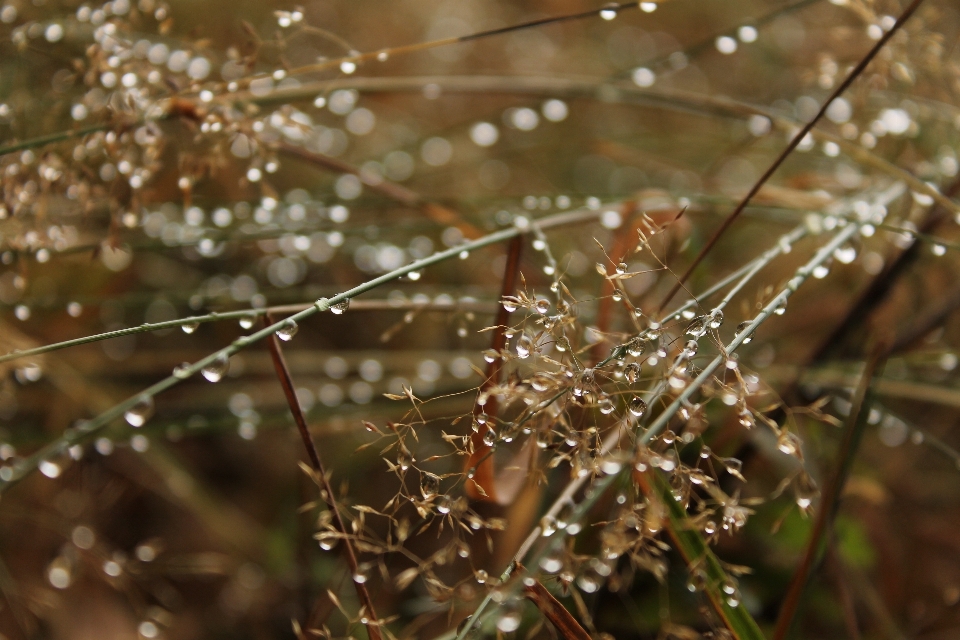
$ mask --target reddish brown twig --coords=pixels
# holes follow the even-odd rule
[[[420,194],[408,188],[385,179],[367,180],[359,168],[343,161],[326,155],[309,151],[301,147],[282,142],[276,147],[283,153],[333,172],[344,174],[351,174],[359,177],[368,188],[406,206],[420,210],[430,219],[440,225],[457,227],[465,237],[473,239],[483,235],[482,231],[466,221],[456,212],[444,206],[426,199]]]
[[[661,310],[665,307],[720,238],[742,212],[773,174],[813,128],[822,119],[832,102],[846,91],[853,82],[864,70],[882,48],[914,13],[924,0],[914,0],[897,20],[890,30],[885,33],[823,104],[818,112],[791,140],[787,146],[756,182],[730,215],[725,220],[699,253],[687,270],[670,291],[661,303]]]
[[[472,480],[465,485],[470,498],[496,501],[493,460],[490,454],[491,449],[484,441],[484,436],[492,427],[488,424],[481,424],[472,437],[473,451],[466,464],[467,471],[474,469]],[[481,394],[499,383],[502,361],[499,354],[504,348],[506,341],[504,327],[509,323],[509,314],[502,304],[498,311],[493,334],[491,349],[498,354],[488,365],[485,379],[480,388]],[[523,236],[516,236],[509,245],[502,286],[501,297],[513,295],[516,286],[523,243]],[[485,405],[476,404],[473,412],[474,418],[482,414],[489,416],[489,420],[495,419],[497,412],[497,399],[492,393],[487,399]]]
[[[591,640],[591,636],[587,632],[564,606],[538,581],[534,580],[533,584],[524,587],[524,594],[554,626],[561,638],[565,640]],[[522,565],[517,567],[522,570]]]
[[[281,349],[278,338],[274,335],[267,340],[276,373],[304,444],[311,466],[322,489],[322,496],[331,513],[334,525],[343,537],[345,555],[352,576],[358,572],[357,556],[348,536],[348,533],[337,507],[333,491],[319,455],[308,429],[307,424],[298,400],[292,378]],[[379,625],[373,603],[365,584],[353,581],[366,619],[365,625],[370,640],[382,640]]]

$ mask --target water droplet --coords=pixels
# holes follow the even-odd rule
[[[683,356],[687,358],[691,358],[697,354],[699,346],[698,342],[695,340],[689,340],[685,345],[683,352]]]
[[[517,305],[514,301],[510,300],[504,300],[502,304],[504,309],[509,313],[513,313],[518,309]]]
[[[57,558],[50,566],[47,573],[48,580],[52,586],[58,589],[65,589],[70,586],[72,579],[71,571],[67,561],[62,558]]]
[[[516,351],[519,358],[526,359],[530,354],[534,347],[533,339],[525,333],[518,338],[516,346]]]
[[[421,484],[420,490],[424,498],[428,500],[434,497],[439,493],[440,485],[440,479],[438,476],[428,473],[422,473]]]
[[[742,333],[748,328],[752,321],[745,321],[740,323],[737,327],[735,334],[738,336]],[[747,344],[752,341],[753,337],[752,335],[743,338],[742,344]]]
[[[488,363],[492,363],[498,359],[500,355],[496,350],[492,349],[488,349],[483,352],[483,356],[484,360]]]
[[[639,396],[634,396],[629,403],[629,410],[631,414],[637,417],[642,417],[647,409],[647,403]]]
[[[727,597],[727,603],[729,607],[735,608],[739,606],[741,600],[741,596],[739,590],[737,590],[732,594]]]
[[[285,325],[276,331],[276,334],[279,339],[283,341],[290,341],[296,334],[299,328],[296,322],[292,320],[288,320]]]
[[[721,584],[721,588],[724,593],[728,595],[732,595],[736,592],[738,588],[736,583],[731,577],[726,577]]]
[[[634,384],[638,379],[640,375],[641,371],[641,364],[633,362],[635,363],[628,363],[624,369],[624,376],[629,384]]]
[[[546,515],[540,520],[541,536],[548,537],[554,534],[558,529],[556,519],[553,515]]]
[[[542,315],[546,314],[550,308],[550,304],[548,300],[544,299],[539,299],[536,303],[535,307],[537,312]]]
[[[688,590],[692,593],[703,591],[706,587],[708,580],[706,573],[701,569],[696,569],[690,576],[686,585]]]
[[[482,438],[483,443],[488,447],[492,447],[497,441],[497,435],[495,431],[491,428],[487,428]]]
[[[125,419],[132,427],[142,427],[153,413],[154,409],[154,402],[152,397],[148,395],[144,395],[139,398],[136,403],[127,410],[124,414]]]
[[[191,374],[190,370],[191,364],[187,362],[184,362],[174,368],[172,373],[174,377],[182,380],[189,378]]]
[[[686,333],[695,337],[701,337],[706,332],[707,326],[707,316],[698,316],[689,324],[685,330]]]
[[[708,325],[710,329],[718,329],[722,325],[724,320],[724,316],[723,311],[719,309],[716,309],[710,313]]]
[[[646,342],[638,338],[628,343],[627,348],[627,353],[632,357],[638,357],[642,356],[646,349]]]
[[[221,380],[221,379],[226,372],[229,366],[229,361],[226,354],[220,354],[216,359],[201,369],[201,373],[204,378],[210,382],[216,383]]]
[[[511,633],[515,631],[519,628],[522,621],[522,612],[518,605],[514,603],[509,603],[501,606],[499,610],[501,616],[497,619],[496,626],[499,632],[506,633]]]
[[[436,502],[436,507],[438,512],[442,514],[447,514],[451,512],[453,507],[453,501],[450,497],[446,495],[442,495]]]
[[[850,264],[856,259],[857,251],[854,246],[848,244],[836,249],[833,254],[836,259],[843,264]]]
[[[557,553],[550,553],[541,558],[539,562],[541,568],[548,573],[558,573],[563,567],[563,561],[561,556]]]
[[[339,303],[335,304],[330,307],[331,312],[337,315],[341,315],[345,313],[348,309],[350,304],[350,299],[347,299]]]
[[[47,460],[41,460],[38,466],[39,471],[45,476],[52,479],[59,477],[62,471],[61,467],[57,463]]]
[[[356,571],[353,573],[352,578],[354,582],[358,584],[362,584],[366,583],[369,579],[369,568],[365,563],[358,566]]]
[[[608,397],[604,397],[599,403],[598,407],[601,413],[601,414],[608,415],[612,413],[615,409],[615,405],[612,400]]]
[[[199,326],[199,323],[195,322],[191,322],[189,323],[185,323],[181,325],[182,331],[187,334],[191,334],[195,332]]]
[[[628,265],[622,262],[618,264],[616,268],[616,272],[621,275],[626,273],[628,269]]]
[[[254,314],[248,314],[240,317],[239,322],[240,327],[245,330],[248,330],[252,328],[256,322],[257,316]]]
[[[794,456],[800,451],[800,441],[797,435],[787,431],[782,431],[778,438],[778,448],[783,454]]]
[[[786,301],[784,299],[774,310],[774,314],[780,316],[784,315],[787,305]]]

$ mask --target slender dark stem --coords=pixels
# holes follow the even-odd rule
[[[702,249],[687,270],[670,291],[661,303],[661,311],[679,290],[703,259],[712,249],[720,238],[729,228],[769,179],[806,136],[823,117],[834,100],[844,93],[885,45],[912,15],[924,0],[914,0],[911,4],[900,16],[890,30],[885,33],[822,105],[818,112],[791,140],[787,146],[756,182],[730,215],[724,221]]]
[[[267,340],[276,373],[304,444],[311,466],[322,489],[322,496],[331,513],[334,525],[343,537],[345,555],[352,575],[358,573],[358,563],[356,553],[350,540],[348,531],[337,507],[334,493],[318,452],[311,436],[297,396],[290,372],[282,352],[279,340],[275,334]],[[365,584],[354,580],[356,591],[364,611],[363,615],[366,619],[365,625],[371,640],[381,640],[379,624],[373,603]],[[267,321],[272,323],[272,318]]]
[[[473,481],[466,484],[467,493],[473,498],[496,501],[494,480],[493,457],[487,454],[492,450],[483,440],[484,436],[492,427],[489,422],[497,416],[497,401],[495,395],[491,394],[487,398],[485,405],[476,404],[473,413],[474,417],[484,414],[489,415],[488,423],[479,426],[479,430],[472,435],[473,452],[466,462],[466,470],[474,469]],[[498,310],[490,349],[498,354],[488,365],[485,378],[479,393],[484,392],[499,382],[502,363],[499,353],[504,349],[506,342],[504,327],[509,323],[509,314],[505,307],[501,304]],[[519,272],[520,259],[524,240],[522,236],[517,236],[508,244],[507,259],[502,284],[501,299],[514,293]]]
[[[806,585],[815,567],[823,556],[823,551],[839,506],[839,499],[868,419],[875,389],[875,383],[882,375],[883,367],[889,346],[881,343],[875,349],[863,373],[854,398],[840,447],[836,467],[823,491],[816,517],[804,554],[791,580],[777,619],[773,640],[784,640],[789,632]]]

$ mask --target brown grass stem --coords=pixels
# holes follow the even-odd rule
[[[488,394],[484,405],[476,403],[473,411],[474,421],[479,416],[484,415],[488,416],[486,422],[479,424],[471,439],[473,451],[466,463],[467,471],[473,470],[472,482],[466,482],[466,491],[471,498],[492,501],[497,501],[493,457],[489,454],[492,448],[484,442],[484,435],[493,428],[489,421],[495,421],[498,411],[496,394]],[[517,236],[508,244],[507,259],[502,284],[501,299],[514,294],[519,273],[520,259],[524,240],[522,236]],[[504,349],[506,344],[505,329],[509,321],[509,313],[502,304],[498,308],[490,349],[498,354]],[[502,358],[498,356],[488,363],[484,380],[478,394],[485,394],[491,388],[499,383]]]
[[[683,285],[696,268],[766,183],[806,136],[825,115],[832,102],[846,91],[849,86],[855,81],[884,46],[900,29],[925,0],[914,0],[896,21],[892,27],[885,33],[824,102],[815,116],[795,134],[787,146],[754,184],[745,196],[703,247],[686,271],[666,295],[660,306],[662,310]]]
[[[310,461],[310,465],[314,472],[314,478],[321,488],[321,496],[330,511],[334,525],[343,537],[344,547],[344,555],[352,575],[358,574],[358,562],[356,553],[350,540],[350,535],[336,504],[335,495],[317,449],[313,441],[298,399],[290,371],[283,355],[279,340],[276,335],[271,335],[267,341],[277,376],[282,388]],[[362,607],[360,615],[367,630],[370,640],[381,640],[379,624],[373,602],[364,583],[352,580]],[[267,320],[272,323],[272,317]]]
[[[543,585],[539,580],[533,580],[533,584],[524,586],[524,596],[535,605],[544,617],[552,623],[558,634],[564,640],[591,640],[591,636],[574,617]],[[517,569],[524,570],[522,566]]]

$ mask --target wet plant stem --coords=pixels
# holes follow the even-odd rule
[[[486,455],[492,448],[484,442],[484,436],[493,426],[485,421],[471,437],[473,452],[465,463],[467,470],[473,469],[473,479],[465,484],[467,492],[472,498],[497,502],[492,456]],[[499,384],[502,365],[502,352],[506,345],[506,327],[509,321],[509,313],[501,301],[493,331],[491,350],[496,353],[496,357],[488,363],[484,380],[478,393],[486,395],[486,403],[481,405],[478,400],[473,409],[474,420],[483,415],[489,416],[488,421],[495,421],[498,413],[498,408],[496,396],[486,393],[489,389]],[[519,274],[519,268],[524,240],[523,236],[515,236],[508,245],[507,259],[502,282],[501,300],[514,294]]]
[[[321,488],[321,496],[331,513],[334,526],[343,537],[345,557],[352,576],[357,575],[359,570],[357,556],[345,524],[337,506],[334,492],[318,451],[310,434],[295,388],[289,368],[286,362],[277,335],[271,335],[267,340],[274,367],[308,456],[315,481]],[[364,623],[370,640],[381,640],[378,618],[371,598],[365,584],[352,579],[361,607],[361,619]],[[268,322],[273,320],[268,314]]]
[[[226,320],[243,320],[252,323],[259,317],[266,314],[297,313],[311,308],[315,303],[304,304],[278,305],[264,308],[252,308],[232,311],[218,312],[153,323],[146,323],[136,326],[55,343],[31,349],[14,351],[0,356],[0,364],[10,361],[44,354],[50,352],[118,337],[173,328],[180,328]],[[400,311],[413,310],[491,313],[496,309],[495,303],[487,302],[461,301],[441,302],[398,302],[390,300],[362,300],[351,303],[351,311],[384,311],[395,310]]]
[[[468,252],[509,240],[530,230],[511,227],[413,262],[329,298],[321,298],[309,307],[249,335],[241,337],[226,347],[218,350],[156,383],[119,403],[95,417],[65,431],[59,438],[32,454],[18,461],[0,481],[0,495],[36,469],[41,461],[61,453],[73,445],[88,441],[113,421],[118,419],[135,406],[195,375],[208,366],[226,359],[251,345],[316,314],[411,273],[457,257],[464,251]],[[542,230],[592,221],[599,217],[601,212],[587,209],[572,211],[545,217],[532,223]]]
[[[885,33],[824,102],[817,114],[794,135],[787,146],[754,184],[746,195],[711,237],[679,280],[666,296],[661,305],[662,309],[679,290],[699,264],[771,177],[823,117],[834,100],[841,96],[862,73],[873,59],[892,37],[896,34],[925,0],[914,0],[896,21],[892,27]]]

